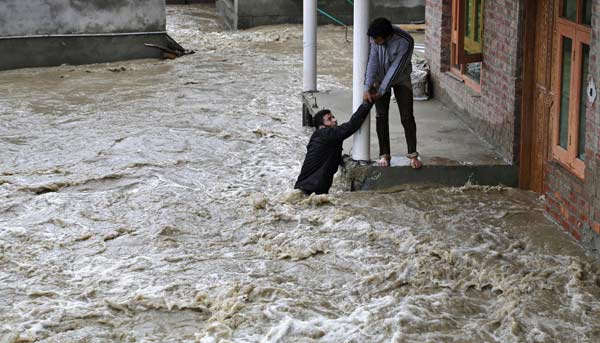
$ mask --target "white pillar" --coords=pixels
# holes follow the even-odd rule
[[[369,50],[369,42],[367,34],[369,23],[369,0],[354,0],[353,48],[353,112],[362,104],[363,92],[363,87],[366,68],[368,60]],[[370,114],[359,130],[354,135],[352,151],[352,159],[359,161],[370,161]]]
[[[316,51],[317,35],[317,0],[303,0],[303,49],[304,53],[303,58],[304,63],[303,76],[303,92],[317,91],[316,65],[317,59]]]

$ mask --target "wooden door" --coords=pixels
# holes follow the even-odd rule
[[[555,12],[557,8],[558,0],[531,0],[526,2],[525,15],[524,50],[523,95],[521,119],[520,181],[520,187],[540,193],[544,192],[544,181],[545,165],[548,160],[549,152],[551,119],[554,108],[554,97],[552,84],[554,49]]]

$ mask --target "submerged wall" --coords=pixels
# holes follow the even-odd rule
[[[166,19],[165,0],[4,0],[0,2],[0,48],[3,52],[0,56],[0,69],[9,69],[25,67],[48,66],[63,64],[83,64],[137,58],[161,57],[161,53],[155,49],[145,47],[144,43],[164,44],[166,40],[165,35]]]
[[[216,0],[218,12],[224,17],[226,23],[230,29],[243,29],[256,26],[288,23],[297,24],[302,23],[303,9],[303,0]],[[385,16],[395,23],[408,23],[425,21],[425,0],[371,0],[371,17]],[[345,0],[318,0],[318,8],[328,12],[341,20],[348,25],[352,25],[353,19],[353,7]],[[318,15],[319,24],[328,24],[333,23],[322,15]]]

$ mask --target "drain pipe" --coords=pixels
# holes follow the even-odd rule
[[[316,52],[317,32],[317,0],[303,0],[303,57],[304,61],[303,68],[303,92],[313,92],[317,91],[317,78],[316,70],[317,56]]]
[[[363,87],[369,52],[369,41],[367,35],[370,17],[369,8],[369,0],[354,0],[354,16],[353,38],[354,42],[353,49],[353,111],[356,111],[362,102],[363,94]],[[365,162],[370,161],[370,114],[359,130],[354,135],[352,151],[352,159],[356,161]]]

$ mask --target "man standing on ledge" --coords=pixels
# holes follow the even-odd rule
[[[365,80],[363,100],[371,102],[375,100],[374,96],[380,98],[375,102],[376,112],[376,129],[379,143],[380,155],[379,166],[389,166],[391,158],[390,151],[389,122],[389,107],[392,88],[396,98],[407,143],[408,153],[407,157],[410,158],[412,168],[417,169],[422,166],[417,150],[416,125],[413,113],[413,96],[411,80],[412,65],[411,60],[414,44],[414,40],[409,33],[397,27],[393,26],[387,18],[377,18],[371,23],[367,34],[370,38],[370,51]]]
[[[299,176],[294,188],[302,190],[304,193],[309,194],[313,193],[320,194],[328,193],[333,181],[333,177],[342,161],[342,145],[344,140],[349,137],[359,129],[367,116],[373,104],[369,102],[363,102],[357,110],[352,116],[349,121],[338,126],[337,120],[333,115],[330,110],[325,109],[318,112],[314,115],[313,122],[315,129],[307,146],[307,153]],[[374,100],[378,97],[374,95],[370,99]]]

